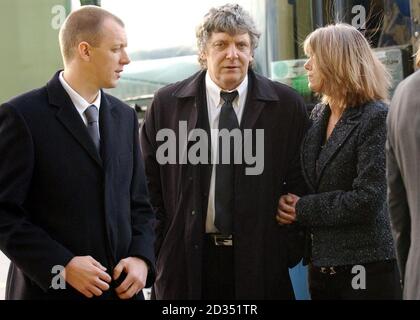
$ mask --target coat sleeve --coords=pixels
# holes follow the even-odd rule
[[[131,185],[131,198],[132,240],[129,252],[129,256],[136,256],[142,258],[148,263],[149,269],[147,280],[146,287],[150,287],[154,283],[156,271],[155,270],[155,261],[154,246],[155,236],[153,228],[155,219],[153,211],[149,201],[149,196],[144,168],[143,159],[140,147],[139,132],[138,119],[135,111],[133,109],[134,133],[133,146],[134,166],[133,177]]]
[[[386,120],[387,110],[375,112],[361,123],[362,127],[359,133],[357,151],[357,175],[353,181],[351,190],[347,191],[339,190],[309,195],[303,197],[297,202],[296,206],[297,220],[306,226],[315,227],[337,226],[353,224],[362,224],[367,221],[375,219],[377,212],[381,210],[386,202],[385,148],[386,132]]]
[[[306,107],[304,103],[301,99],[297,99],[297,111],[294,118],[294,122],[293,126],[295,134],[290,136],[293,138],[288,142],[292,147],[289,152],[288,167],[286,179],[286,192],[292,193],[301,196],[306,193],[306,184],[303,177],[299,159],[300,157],[300,147],[304,136],[309,126],[309,120],[307,114]],[[298,264],[304,255],[307,243],[306,239],[307,229],[299,223],[295,223],[290,225],[284,226],[288,234],[288,242],[287,246],[288,250],[288,267],[291,268]]]
[[[388,193],[388,203],[393,235],[396,247],[398,264],[400,269],[401,277],[402,281],[404,281],[405,269],[408,257],[408,253],[411,245],[411,220],[409,212],[409,208],[406,191],[398,163],[397,162],[392,144],[392,138],[390,134],[386,144],[387,171]],[[391,132],[391,129],[388,122],[388,128]]]
[[[156,139],[157,129],[156,131],[157,124],[156,109],[158,109],[159,103],[159,92],[157,92],[151,106],[147,110],[141,131],[141,145],[147,179],[148,186],[150,193],[151,200],[154,212],[156,217],[155,226],[156,239],[155,246],[155,253],[157,257],[164,238],[166,216],[163,198],[163,193],[161,181],[161,169],[159,164],[156,159],[157,145]]]
[[[46,292],[51,285],[52,277],[56,275],[51,273],[54,266],[65,266],[75,256],[68,249],[50,237],[48,233],[40,226],[35,224],[24,206],[30,186],[34,167],[34,149],[31,134],[24,119],[16,109],[11,104],[2,104],[0,108],[0,229],[0,248],[13,263],[18,267],[33,281]]]
[[[300,155],[300,150],[303,139],[309,127],[310,123],[307,114],[306,107],[302,99],[297,99],[297,111],[294,118],[293,127],[295,134],[291,135],[291,139],[288,144],[291,146],[290,151],[288,154],[288,167],[286,179],[286,188],[288,192],[301,196],[307,192],[307,188],[302,172],[301,168]]]

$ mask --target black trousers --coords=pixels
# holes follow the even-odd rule
[[[216,246],[213,238],[209,235],[205,235],[203,250],[203,262],[202,285],[202,299],[209,300],[231,300],[235,299],[234,261],[233,254],[233,246]]]
[[[399,300],[402,296],[399,272],[396,260],[390,260],[388,261],[380,261],[371,263],[359,264],[364,267],[365,272],[360,272],[361,269],[356,267],[352,274],[353,265],[334,267],[334,269],[326,268],[322,269],[309,264],[309,288],[312,300]]]

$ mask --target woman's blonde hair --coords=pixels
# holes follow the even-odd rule
[[[416,54],[416,63],[417,67],[419,67],[420,69],[420,45],[419,43],[419,48]]]
[[[341,23],[320,27],[308,35],[304,42],[304,50],[307,55],[313,58],[321,79],[321,88],[322,102],[336,105],[343,108],[349,106],[357,106],[373,100],[388,100],[388,92],[391,82],[391,77],[385,67],[375,55],[365,37],[357,29],[350,25]]]

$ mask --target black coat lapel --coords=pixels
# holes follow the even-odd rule
[[[357,126],[361,122],[356,118],[360,116],[361,112],[359,107],[348,107],[343,114],[342,117],[336,125],[318,158],[318,178],[317,182],[318,184],[326,167],[333,157],[341,148],[344,144],[346,140]],[[324,132],[325,135],[325,129]]]
[[[278,101],[278,97],[275,91],[272,87],[267,80],[257,75],[251,70],[248,73],[248,89],[246,101],[243,114],[240,125],[240,129],[250,129],[254,128],[255,123],[259,117],[267,101]]]
[[[324,106],[324,108],[320,111],[321,115],[317,118],[313,120],[312,125],[308,131],[303,141],[301,149],[301,163],[303,174],[308,185],[312,189],[312,193],[316,191],[317,174],[316,167],[317,161],[320,151],[325,135],[327,125],[330,113],[330,109]]]
[[[67,93],[62,86],[59,80],[59,72],[47,83],[47,90],[50,104],[59,108],[56,114],[57,118],[63,125],[81,145],[86,151],[95,161],[100,166],[102,166],[102,162],[99,154],[80,116]]]
[[[101,91],[102,96],[101,99],[101,104],[99,112],[99,119],[101,142],[101,155],[104,162],[104,167],[106,168],[109,161],[112,156],[112,152],[118,149],[117,144],[118,133],[120,130],[118,126],[119,120],[117,109],[111,104],[103,92]]]
[[[197,128],[198,115],[197,104],[200,104],[200,100],[199,97],[200,93],[200,89],[204,83],[205,71],[200,71],[193,75],[190,79],[185,86],[181,87],[172,94],[177,98],[177,107],[174,111],[175,114],[174,119],[179,122],[181,121],[187,121],[187,131],[189,136],[191,130]],[[183,141],[182,145],[179,151],[181,156],[181,159],[186,160],[188,155],[188,146],[187,141]],[[174,127],[178,127],[178,124],[174,124]]]

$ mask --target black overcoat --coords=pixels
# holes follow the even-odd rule
[[[301,234],[294,228],[278,226],[275,217],[280,195],[289,192],[302,193],[305,185],[301,174],[299,162],[299,148],[307,126],[307,118],[305,106],[299,95],[288,87],[260,76],[250,70],[247,99],[240,129],[251,129],[255,137],[256,129],[264,129],[264,171],[258,175],[245,175],[245,165],[237,166],[235,186],[234,235],[235,290],[237,299],[290,299],[294,297],[287,267],[297,264],[301,257]],[[141,143],[152,202],[158,218],[156,247],[157,257],[157,275],[154,294],[157,299],[200,299],[202,276],[202,245],[211,173],[204,164],[163,164],[157,162],[156,153],[165,141],[159,141],[156,136],[163,129],[172,129],[178,139],[180,121],[187,121],[188,132],[198,127],[198,119],[205,100],[204,78],[206,71],[202,71],[185,80],[160,89],[147,113],[141,132]],[[176,150],[183,155],[185,151],[181,147]],[[255,139],[251,143],[255,155]]]
[[[60,82],[58,72],[46,86],[15,98],[0,106],[0,248],[11,260],[6,293],[6,299],[63,299],[82,298],[82,296],[68,285],[65,290],[54,290],[51,286],[54,275],[53,266],[64,266],[75,256],[91,256],[105,266],[110,274],[120,259],[130,256],[142,257],[151,265],[148,286],[153,282],[154,264],[153,244],[154,240],[153,224],[154,216],[148,197],[138,133],[138,123],[135,111],[117,99],[102,92],[99,120],[101,141],[101,155],[96,149],[80,116]],[[115,298],[114,290],[108,290],[101,298]]]

